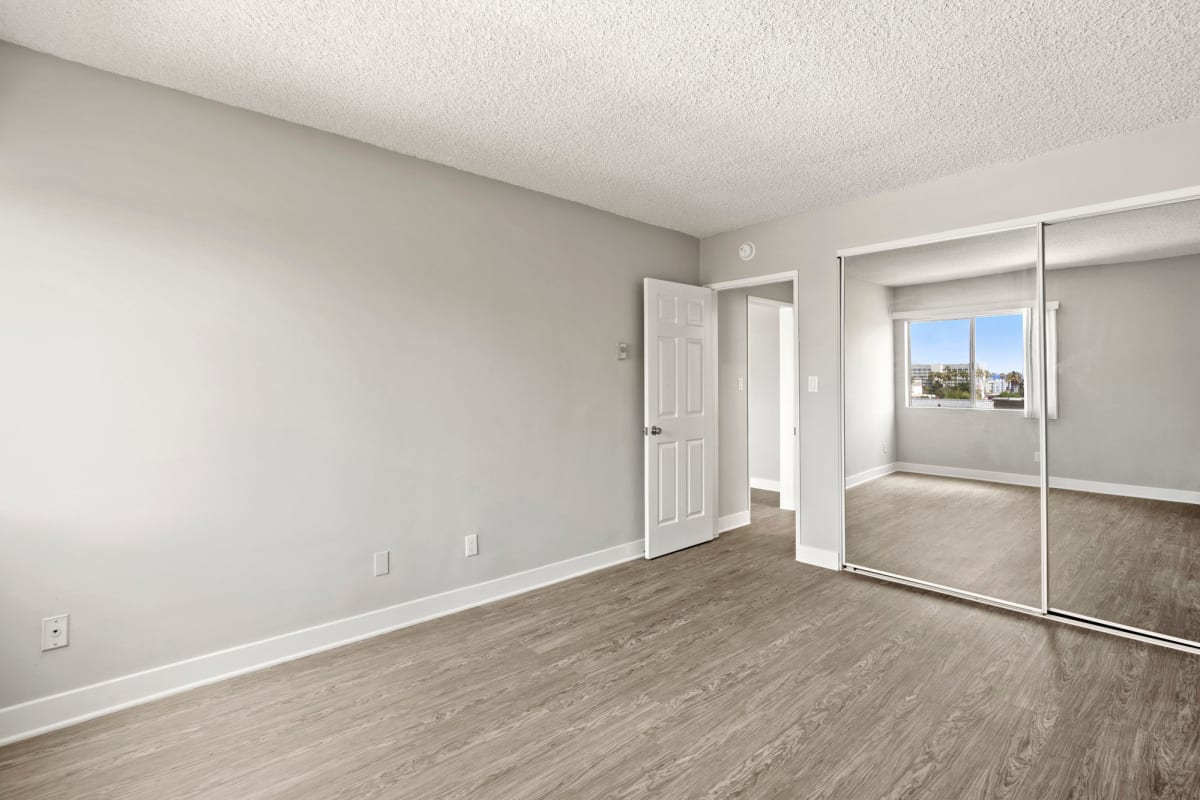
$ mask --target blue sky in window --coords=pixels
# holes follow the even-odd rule
[[[935,363],[952,364],[967,363],[970,358],[970,322],[965,319],[912,322],[909,327],[911,364],[926,364]]]
[[[1019,315],[985,316],[976,318],[976,359],[992,373],[1005,374],[1010,371],[1024,372],[1023,318]],[[913,364],[936,363],[966,363],[970,357],[970,323],[968,319],[912,322],[909,327],[911,359]]]
[[[1004,375],[1011,371],[1025,373],[1023,334],[1023,319],[1021,315],[980,317],[976,318],[976,356],[977,362],[984,364],[989,372]]]

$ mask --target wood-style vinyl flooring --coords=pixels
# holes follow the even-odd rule
[[[162,700],[0,749],[0,795],[8,800],[43,798],[223,798],[473,798],[853,798],[1200,798],[1200,658],[795,562],[791,515],[756,503],[754,524],[702,546],[649,562],[635,561],[541,590]]]
[[[871,481],[847,491],[847,562],[1028,605],[1040,607],[1040,500],[1037,488],[900,472]],[[1049,493],[1049,586],[1051,608],[1200,642],[1200,505],[1055,489]]]

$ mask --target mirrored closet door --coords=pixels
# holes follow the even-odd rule
[[[1200,641],[1200,201],[1192,200],[1047,225],[1045,231],[1048,393],[1047,428],[1049,575],[1049,605],[1055,611],[1186,641]]]
[[[849,568],[903,578],[1040,611],[1042,602],[1042,560],[1039,428],[1031,375],[1038,372],[1038,299],[1037,228],[1030,227],[843,258],[843,338],[845,463],[845,562]]]

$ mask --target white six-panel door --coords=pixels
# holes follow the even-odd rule
[[[715,363],[714,290],[648,278],[644,280],[645,448],[645,556],[651,558],[714,539],[716,524],[716,437],[717,433]]]

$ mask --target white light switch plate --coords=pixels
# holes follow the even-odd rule
[[[478,555],[478,534],[470,534],[465,537],[465,555],[469,557]]]
[[[390,571],[390,551],[383,551],[374,553],[374,576],[380,576],[387,575]]]

